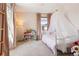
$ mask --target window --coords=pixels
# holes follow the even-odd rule
[[[41,31],[47,31],[48,25],[48,18],[46,17],[42,17],[41,20]]]

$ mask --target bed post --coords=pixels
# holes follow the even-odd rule
[[[55,30],[55,44],[56,42],[55,49],[55,56],[57,56],[57,40],[56,29]]]

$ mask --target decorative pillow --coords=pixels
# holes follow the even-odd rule
[[[74,56],[78,56],[79,54],[79,45],[76,45],[71,48],[71,54],[72,52]]]

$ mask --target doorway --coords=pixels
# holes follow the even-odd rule
[[[48,18],[46,17],[41,17],[41,33],[45,32],[46,30],[47,32],[48,26]]]
[[[38,39],[42,39],[42,36],[43,32],[47,31],[49,27],[50,23],[50,21],[52,13],[38,13],[37,16],[37,27]]]

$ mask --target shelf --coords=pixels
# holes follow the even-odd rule
[[[6,14],[4,12],[0,11],[0,14]]]

